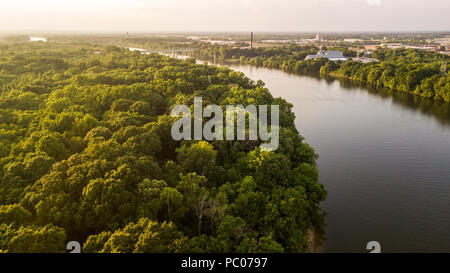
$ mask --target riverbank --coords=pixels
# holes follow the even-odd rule
[[[342,78],[324,77],[305,75],[249,65],[215,63],[243,73],[253,81],[262,80],[275,97],[282,97],[292,104],[298,130],[321,156],[318,162],[321,183],[327,188],[328,196],[322,207],[327,213],[326,220],[327,224],[323,236],[313,231],[308,232],[309,252],[366,252],[366,243],[375,240],[381,242],[384,252],[433,252],[447,250],[450,239],[445,231],[450,229],[450,222],[447,216],[450,212],[446,197],[450,194],[450,186],[447,182],[450,172],[446,165],[450,158],[450,104],[436,101],[402,92],[397,92]],[[197,63],[205,62],[197,58]]]
[[[324,247],[311,244],[311,252],[366,252],[366,243],[375,240],[381,243],[384,252],[427,252],[446,251],[450,242],[450,220],[447,216],[450,212],[449,200],[450,186],[447,182],[450,172],[447,166],[450,159],[450,104],[435,101],[403,92],[396,92],[345,79],[300,75],[279,70],[247,65],[227,65],[231,69],[242,72],[253,81],[262,80],[275,97],[282,97],[294,105],[292,109],[296,117],[295,123],[299,131],[320,155],[318,162],[320,183],[324,184],[328,192],[328,196],[322,207],[327,213]],[[316,237],[310,234],[309,241],[314,242]]]
[[[379,49],[371,54],[381,61],[367,64],[355,61],[335,62],[325,59],[305,60],[306,48],[301,47],[295,49],[282,51],[278,48],[272,52],[255,52],[250,49],[242,49],[230,58],[223,58],[227,53],[226,48],[204,50],[200,52],[191,52],[190,57],[212,60],[218,60],[226,64],[234,64],[238,62],[242,65],[251,65],[273,69],[277,69],[301,75],[312,73],[326,74],[332,77],[346,78],[350,80],[359,81],[375,85],[380,88],[388,88],[399,92],[403,92],[438,101],[450,102],[450,73],[448,73],[448,63],[450,63],[450,57],[440,54],[409,49]],[[217,58],[216,52],[221,52]]]
[[[315,71],[303,72],[294,72],[288,66],[284,66],[284,68],[277,68],[269,67],[262,65],[257,65],[251,64],[247,62],[242,62],[238,59],[226,59],[226,60],[219,62],[213,60],[209,60],[212,64],[228,66],[233,65],[247,65],[251,66],[256,67],[279,70],[288,73],[303,76],[311,76],[326,79],[333,79],[340,80],[344,79],[352,82],[355,84],[362,84],[376,88],[383,89],[387,89],[393,92],[399,92],[423,99],[430,99],[439,103],[440,102],[445,103],[450,105],[450,100],[448,101],[443,100],[439,99],[438,100],[431,98],[426,97],[421,95],[414,92],[409,92],[385,86],[379,86],[363,80],[361,80],[355,77],[346,76],[335,72],[319,72]],[[189,56],[193,58],[195,57]]]
[[[308,253],[323,253],[325,252],[324,245],[324,233],[325,232],[312,229],[308,230],[308,243],[309,247],[308,248]]]

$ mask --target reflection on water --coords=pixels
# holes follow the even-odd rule
[[[343,90],[368,92],[370,94],[387,100],[391,100],[394,104],[416,111],[420,111],[422,114],[431,116],[444,126],[450,126],[450,104],[443,101],[437,101],[411,94],[386,88],[380,88],[373,85],[362,82],[355,81],[343,78],[334,78],[330,76],[319,76],[315,74],[305,75],[301,75],[285,72],[286,73],[294,76],[307,77],[320,81],[326,82],[329,86],[339,81],[340,86]],[[271,71],[277,71],[272,69],[267,69]]]
[[[416,95],[412,95],[405,92],[396,91],[386,88],[380,88],[361,82],[357,82],[346,79],[338,79],[339,82],[342,88],[349,90],[355,89],[355,87],[363,88],[371,94],[388,100],[392,100],[395,104],[417,111],[419,111],[423,114],[432,116],[444,126],[450,126],[450,104],[442,101],[437,101],[430,99],[421,97]],[[336,79],[327,78],[326,81],[332,84]]]
[[[314,76],[301,76],[280,71],[243,65],[230,65],[229,67],[242,72],[255,81],[261,79],[274,96],[284,98],[294,105],[293,110],[296,116],[296,127],[321,157],[318,161],[320,181],[327,188],[328,196],[322,207],[327,211],[324,252],[367,252],[366,246],[369,241],[380,241],[383,252],[450,252],[450,128],[449,103],[438,102],[401,92],[396,92],[342,79],[319,78]]]
[[[367,92],[372,95],[389,100],[396,104],[416,111],[420,111],[422,114],[431,116],[444,126],[450,126],[450,104],[443,101],[437,101],[419,96],[410,94],[405,92],[397,91],[387,88],[381,88],[367,83],[341,78],[336,78],[329,76],[320,76],[316,73],[306,74],[299,75],[291,72],[282,71],[286,74],[299,77],[307,77],[313,79],[315,79],[320,82],[323,81],[330,85],[339,82],[340,86],[343,90]],[[249,69],[250,71],[261,70],[273,71],[275,73],[282,72],[279,70],[247,65],[242,65],[219,63],[215,63],[207,62],[208,64],[215,65],[226,66],[238,70],[241,68]],[[176,56],[184,59],[189,57],[187,56],[181,56]],[[200,64],[206,62],[201,60],[196,62]]]

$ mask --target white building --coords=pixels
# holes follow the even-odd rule
[[[352,61],[359,62],[366,64],[366,63],[379,62],[377,59],[369,58],[352,58]]]
[[[325,51],[321,50],[315,55],[310,55],[306,56],[305,60],[308,60],[322,58],[328,59],[332,61],[347,61],[348,59],[347,57],[346,59],[341,51]]]
[[[47,42],[47,39],[46,38],[38,37],[30,37],[30,40],[28,41],[35,42]]]
[[[354,43],[358,42],[362,42],[365,40],[359,39],[344,39],[344,42]]]
[[[262,40],[263,43],[291,43],[295,41],[291,40],[277,40],[271,39],[269,40]]]
[[[225,40],[208,40],[209,43],[213,45],[232,45],[236,43],[235,41]]]
[[[146,49],[138,48],[130,48],[132,47],[128,48],[130,51],[137,51],[143,53],[147,51]]]
[[[322,34],[321,33],[317,33],[316,36],[315,41],[325,41],[326,40]]]

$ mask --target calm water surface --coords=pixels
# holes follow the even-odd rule
[[[294,75],[281,71],[243,65],[230,65],[232,69],[244,72],[248,77],[254,80],[262,79],[275,97],[282,97],[294,105],[297,127],[308,143],[312,145],[320,156],[318,162],[320,174],[320,182],[325,185],[329,196],[322,206],[328,212],[325,248],[325,252],[364,252],[368,241],[380,241],[383,252],[450,252],[450,114],[449,104],[432,102],[407,94],[359,86],[342,80],[327,80],[314,77]]]

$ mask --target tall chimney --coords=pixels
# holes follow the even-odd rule
[[[251,32],[251,37],[250,46],[252,50],[253,47],[253,32]]]

